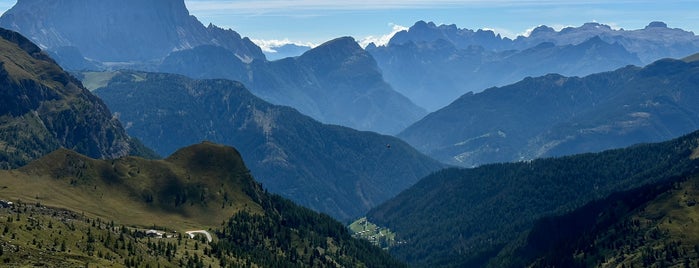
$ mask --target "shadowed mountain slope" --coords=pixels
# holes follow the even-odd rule
[[[405,242],[391,249],[393,255],[415,266],[465,267],[484,266],[530,230],[538,219],[571,211],[591,201],[604,198],[615,192],[630,190],[647,184],[666,182],[698,173],[699,162],[696,158],[699,145],[699,131],[670,141],[653,144],[644,144],[592,154],[586,154],[505,164],[492,164],[470,169],[447,169],[430,175],[396,197],[368,212],[368,220],[381,226],[387,227],[396,234],[396,240]]]
[[[81,82],[68,74],[34,44],[16,32],[0,29],[0,111],[0,168],[18,167],[61,147],[69,148],[96,158],[113,158],[131,154],[152,156],[152,152],[142,146],[139,142],[128,137],[121,125],[111,114],[106,105],[82,86]]]
[[[421,154],[399,139],[370,132],[362,132],[339,126],[322,124],[290,108],[270,104],[254,96],[239,83],[227,80],[193,80],[180,75],[131,72],[118,72],[106,86],[95,91],[109,106],[114,108],[115,113],[125,124],[130,134],[141,139],[158,152],[165,155],[182,146],[204,140],[209,140],[234,146],[242,152],[252,172],[270,191],[279,193],[301,204],[341,219],[357,217],[375,205],[391,197],[429,173],[442,167],[439,163]]]
[[[596,74],[581,78],[552,75],[526,79],[508,86],[488,89],[480,93],[464,95],[445,108],[430,114],[398,135],[423,152],[445,162],[469,167],[489,163],[528,160],[540,157],[557,156],[622,147],[641,142],[656,142],[668,139],[699,129],[699,79],[699,63],[665,59],[642,68],[630,66],[615,71]]]

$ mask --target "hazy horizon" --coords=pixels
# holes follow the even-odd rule
[[[420,0],[398,1],[330,1],[308,0],[284,1],[280,0],[264,1],[245,0],[241,1],[221,0],[184,0],[190,12],[206,25],[211,23],[224,28],[230,28],[264,46],[271,44],[293,43],[308,45],[316,45],[341,36],[351,36],[364,44],[371,42],[384,43],[395,32],[406,28],[420,20],[431,21],[437,24],[456,24],[459,28],[478,29],[489,29],[504,36],[513,38],[541,25],[546,25],[558,29],[570,26],[579,26],[587,22],[596,22],[608,25],[616,29],[641,29],[652,21],[663,21],[670,27],[696,32],[699,27],[699,5],[692,1],[680,0],[659,2],[655,1],[616,1],[612,3],[599,0],[575,1],[556,0],[538,1],[500,0],[495,1],[473,0],[442,0],[432,1]],[[4,12],[14,5],[17,1],[5,1],[0,4],[0,12]]]

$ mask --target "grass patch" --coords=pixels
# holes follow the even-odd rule
[[[365,216],[355,221],[348,226],[351,232],[353,237],[362,239],[366,240],[370,242],[374,245],[379,247],[385,250],[387,250],[394,246],[404,242],[396,241],[396,234],[391,231],[390,229],[382,227],[370,222]]]
[[[82,72],[83,77],[82,82],[85,87],[86,88],[91,91],[95,90],[99,88],[107,86],[108,82],[119,72]]]

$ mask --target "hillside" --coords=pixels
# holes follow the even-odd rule
[[[265,61],[255,61],[247,64],[237,58],[234,54],[223,49],[211,46],[200,47],[173,53],[165,59],[158,69],[162,72],[181,74],[200,79],[223,78],[242,82],[253,93],[269,102],[292,107],[324,123],[341,125],[361,130],[373,131],[385,134],[395,134],[424,116],[426,112],[404,96],[394,90],[392,86],[384,81],[382,73],[373,57],[359,46],[357,42],[350,37],[342,37],[327,42],[306,52],[298,57],[269,62]]]
[[[239,83],[227,80],[193,80],[180,75],[152,73],[128,72],[124,71],[114,75],[106,86],[95,91],[114,110],[115,114],[127,127],[128,132],[161,154],[166,155],[183,146],[205,140],[234,146],[240,150],[255,177],[271,191],[291,199],[300,204],[344,220],[360,216],[374,206],[388,199],[429,173],[443,167],[439,163],[421,154],[399,139],[370,132],[362,132],[339,126],[322,124],[288,107],[272,105],[254,96]]]
[[[615,193],[604,199],[593,201],[580,208],[560,216],[548,217],[537,221],[527,236],[512,250],[498,257],[499,262],[494,267],[520,267],[524,266],[533,267],[608,267],[612,266],[645,267],[653,265],[693,267],[699,260],[699,253],[697,249],[699,238],[695,222],[699,220],[699,216],[696,205],[699,177],[694,173],[688,176],[675,177],[663,182],[649,185],[628,191]]]
[[[480,93],[464,95],[448,106],[428,115],[398,135],[416,148],[443,162],[468,167],[489,163],[517,161],[618,148],[641,142],[660,142],[699,129],[699,92],[696,78],[699,73],[699,63],[665,59],[642,68],[630,66],[613,71],[582,77],[567,77],[553,74],[534,78],[527,78],[515,84],[488,89]]]
[[[695,174],[698,163],[694,156],[699,145],[699,131],[671,141],[654,144],[645,144],[593,154],[586,154],[505,164],[491,164],[472,169],[447,169],[428,176],[396,197],[371,210],[367,217],[372,223],[388,228],[396,234],[396,240],[408,242],[390,249],[393,255],[415,266],[463,266],[481,266],[487,264],[505,248],[527,232],[539,218],[565,213],[594,200],[604,198],[614,192],[629,190],[650,183],[662,182],[672,178]]]
[[[298,206],[280,197],[268,194],[250,175],[236,149],[210,143],[202,143],[179,150],[164,160],[150,160],[134,157],[128,157],[112,160],[95,160],[68,150],[60,149],[20,169],[0,172],[0,200],[13,200],[13,204],[2,201],[0,228],[4,228],[0,241],[0,256],[6,265],[43,265],[54,266],[95,264],[103,266],[141,267],[145,266],[186,267],[248,265],[255,267],[285,266],[292,267],[325,266],[335,264],[343,266],[388,267],[401,266],[385,253],[367,243],[351,238],[343,225],[328,217]],[[193,230],[203,230],[212,236],[212,241],[202,238],[191,241],[184,232]],[[147,229],[155,229],[165,235],[147,236]]]
[[[0,86],[3,90],[0,94],[0,168],[4,169],[21,166],[60,147],[69,148],[96,158],[113,158],[132,154],[153,156],[152,152],[145,148],[137,141],[130,138],[117,120],[113,118],[106,105],[82,86],[80,82],[67,73],[35,45],[19,34],[8,30],[0,29]]]

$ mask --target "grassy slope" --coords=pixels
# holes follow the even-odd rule
[[[128,157],[115,160],[94,160],[67,150],[61,149],[18,170],[0,172],[0,198],[8,200],[22,200],[26,202],[39,202],[45,205],[64,208],[85,213],[94,217],[108,218],[127,225],[150,226],[154,225],[166,227],[180,231],[193,228],[202,229],[217,226],[236,212],[244,209],[260,213],[261,209],[245,191],[244,187],[254,187],[252,179],[246,172],[240,159],[231,159],[227,162],[212,158],[196,163],[187,163],[194,154],[207,154],[193,150],[183,150],[164,160],[146,160],[134,157]],[[230,167],[240,168],[233,176],[229,176],[220,171]],[[199,150],[212,149],[209,145],[199,145]],[[188,193],[187,201],[182,201],[184,193]],[[207,170],[204,165],[212,165]],[[178,194],[181,204],[177,204]]]
[[[209,253],[213,247],[203,241],[187,239],[186,235],[182,238],[176,236],[169,238],[150,238],[142,236],[145,230],[130,228],[65,210],[52,208],[37,204],[15,203],[12,207],[0,209],[0,266],[7,267],[124,267],[182,267],[197,258],[205,266],[219,267],[219,261]],[[230,263],[239,262],[237,258],[229,258]],[[171,250],[169,254],[164,253],[168,245]]]
[[[58,150],[20,169],[0,172],[0,199],[14,201],[16,205],[5,209],[0,201],[0,266],[80,266],[90,263],[97,266],[178,267],[317,267],[335,266],[354,267],[403,267],[385,252],[364,241],[353,239],[343,225],[329,217],[299,206],[278,196],[269,195],[251,177],[236,149],[209,143],[202,143],[179,150],[165,160],[148,160],[132,157],[110,160],[95,160],[64,149]],[[178,237],[151,239],[144,237],[145,230],[152,228],[164,230],[169,234],[181,234],[190,230],[207,230],[215,237],[211,243],[197,242],[187,239],[183,243]],[[178,248],[168,251],[163,247],[175,244]],[[163,243],[158,248],[153,243]]]

